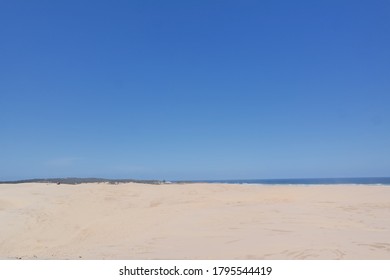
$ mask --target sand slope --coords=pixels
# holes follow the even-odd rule
[[[151,185],[129,183],[117,185],[100,184],[62,185],[31,183],[33,184],[0,185],[0,259],[191,259],[390,259],[390,187],[370,186],[256,186],[217,184]]]

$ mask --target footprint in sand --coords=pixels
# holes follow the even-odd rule
[[[155,201],[151,201],[149,207],[152,208],[156,207],[162,204],[163,203],[159,200],[153,200]]]

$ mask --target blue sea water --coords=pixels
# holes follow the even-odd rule
[[[390,177],[371,177],[369,178],[305,178],[299,179],[295,178],[293,179],[259,179],[241,180],[243,179],[237,180],[212,180],[204,181],[202,182],[219,183],[223,183],[246,184],[267,184],[271,185],[275,184],[280,185],[317,185],[328,184],[332,185],[337,184],[348,184],[371,185],[390,185]]]

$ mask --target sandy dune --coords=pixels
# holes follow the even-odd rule
[[[259,186],[212,184],[156,185],[132,184],[109,185],[105,184],[61,185],[32,183],[34,184],[0,185],[0,259],[191,259],[390,259],[390,187],[371,186]]]

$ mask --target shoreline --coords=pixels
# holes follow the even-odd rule
[[[359,177],[317,178],[304,178],[270,179],[240,179],[218,180],[173,180],[151,179],[145,180],[128,178],[126,179],[119,179],[97,178],[89,177],[85,178],[79,177],[67,177],[65,178],[44,178],[28,179],[9,181],[0,181],[0,184],[36,183],[53,183],[72,184],[74,185],[86,183],[105,183],[114,184],[131,183],[154,184],[184,184],[205,183],[228,184],[253,184],[276,185],[345,185],[349,184],[356,185],[390,185],[390,177]]]

